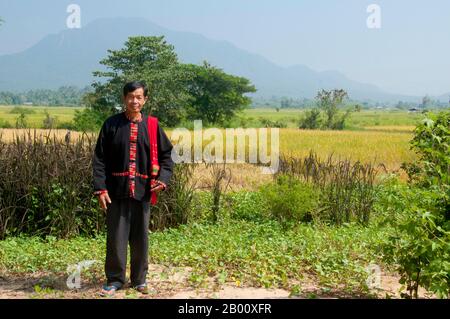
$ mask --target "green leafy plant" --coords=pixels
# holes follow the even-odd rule
[[[321,127],[322,121],[320,109],[316,108],[313,108],[313,109],[306,111],[304,116],[300,119],[299,124],[299,128],[302,129],[318,129]]]
[[[49,112],[46,109],[45,111],[45,117],[43,121],[43,128],[46,129],[51,129],[56,128],[57,124],[57,117],[51,116]]]
[[[98,131],[102,125],[102,124],[110,114],[105,112],[102,112],[92,108],[86,108],[81,111],[75,109],[75,115],[73,121],[73,129],[80,131]]]
[[[21,114],[17,117],[15,126],[17,129],[21,129],[26,128],[28,127],[26,115],[25,113],[19,113]]]
[[[427,118],[416,128],[411,144],[412,148],[418,153],[419,159],[418,163],[404,165],[410,177],[409,185],[400,192],[396,189],[394,197],[397,218],[391,220],[397,230],[396,236],[391,236],[389,242],[384,245],[387,260],[396,261],[401,278],[401,283],[406,285],[410,297],[418,298],[418,288],[421,286],[435,293],[440,297],[448,297],[450,290],[450,188],[449,179],[450,163],[449,136],[450,126],[450,112],[446,111],[436,115],[429,113]],[[388,200],[392,202],[392,196]]]
[[[278,175],[273,183],[261,187],[260,190],[269,210],[269,215],[284,225],[294,222],[295,223],[299,222],[310,221],[318,206],[319,191],[310,184],[298,180],[287,175]]]
[[[422,170],[416,173],[423,175],[422,183],[425,185],[439,184],[437,185],[450,185],[450,111],[443,111],[438,114],[428,113],[426,118],[415,128],[414,137],[411,142],[411,147],[419,156]]]
[[[323,128],[328,129],[337,130],[341,130],[345,127],[345,122],[348,117],[353,110],[349,109],[343,114],[340,115],[339,108],[344,102],[348,97],[348,95],[346,91],[342,89],[336,89],[328,91],[323,89],[317,93],[316,99],[318,103],[318,107],[324,112],[325,116],[325,120]]]
[[[262,126],[264,127],[271,128],[269,127],[278,128],[286,128],[287,126],[287,124],[281,121],[275,121],[268,119],[260,117],[260,121]]]
[[[450,222],[445,219],[445,204],[448,200],[447,196],[436,188],[428,189],[408,188],[396,193],[394,202],[402,203],[390,211],[394,211],[400,208],[401,212],[396,212],[396,218],[391,221],[396,230],[395,234],[389,237],[389,241],[384,244],[385,261],[396,264],[401,277],[400,283],[404,285],[409,294],[409,298],[418,298],[418,288],[421,286],[435,293],[440,297],[447,297],[449,293],[450,281]]]
[[[263,221],[266,219],[267,204],[265,203],[264,196],[261,192],[257,191],[241,191],[225,194],[225,201],[228,202],[228,208],[230,211],[230,216],[232,219],[239,220],[256,221],[254,222]]]
[[[26,114],[26,115],[30,114],[34,114],[35,112],[34,110],[30,108],[21,107],[15,106],[17,107],[13,107],[9,112],[11,114]]]

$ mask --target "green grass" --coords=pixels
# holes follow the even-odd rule
[[[415,126],[423,117],[423,115],[419,113],[410,113],[406,111],[396,110],[362,110],[364,111],[352,113],[347,123],[347,127],[350,129],[361,129],[365,127],[382,126]],[[286,123],[290,127],[298,127],[298,121],[304,112],[303,110],[297,109],[281,109],[277,113],[276,109],[268,108],[260,108],[256,109],[250,109],[243,112],[242,117],[249,121],[249,124],[257,125],[259,118],[269,119],[273,121],[280,121]]]
[[[278,223],[272,222],[260,223],[236,221],[217,225],[197,225],[185,226],[152,235],[151,255],[156,262],[192,267],[199,277],[205,277],[217,274],[224,274],[228,280],[235,281],[256,286],[277,287],[288,287],[291,280],[303,280],[305,275],[310,276],[322,285],[338,286],[343,285],[350,289],[362,290],[367,276],[365,268],[368,264],[381,261],[376,246],[385,237],[385,231],[373,228],[365,228],[354,225],[340,228],[325,226],[300,225],[293,229],[285,231]]]
[[[67,269],[68,265],[76,264],[83,260],[90,260],[94,259],[103,260],[105,256],[104,248],[106,244],[106,240],[104,236],[99,236],[95,238],[90,238],[78,237],[66,240],[53,237],[44,238],[23,236],[21,237],[10,237],[0,242],[0,271],[16,274],[22,274],[39,272],[64,273]]]
[[[300,282],[308,277],[324,287],[342,288],[349,293],[357,293],[364,292],[367,275],[365,268],[368,264],[375,263],[382,264],[378,246],[389,231],[389,228],[366,227],[351,225],[341,227],[302,225],[289,230],[283,230],[279,224],[275,222],[228,221],[215,224],[192,224],[151,234],[149,252],[150,262],[173,266],[187,266],[193,268],[189,280],[193,286],[202,286],[210,276],[217,275],[221,282],[231,282],[242,285],[292,288],[293,282]],[[96,260],[101,261],[92,266],[91,272],[102,275],[105,252],[105,239],[103,235],[92,239],[79,237],[71,239],[45,239],[21,237],[9,238],[0,242],[0,270],[5,273],[23,274],[37,272],[61,274],[65,272],[68,265],[77,263],[83,260]]]
[[[248,127],[259,127],[261,118],[267,119],[273,121],[279,121],[283,123],[286,123],[288,127],[298,127],[297,123],[301,115],[304,111],[297,109],[283,109],[278,112],[274,109],[270,108],[259,108],[257,109],[247,109],[242,113],[241,117],[248,121]]]
[[[410,113],[406,111],[399,111],[395,110],[391,111],[383,110],[367,110],[369,111],[356,112],[351,115],[348,121],[349,126],[359,127],[378,126],[416,126],[424,116],[423,114],[419,113]]]
[[[0,106],[0,118],[2,122],[8,122],[14,128],[16,121],[20,114],[18,111],[19,108],[30,114],[26,114],[26,120],[29,128],[43,128],[43,121],[45,118],[45,111],[49,111],[48,112],[52,117],[56,117],[57,123],[58,124],[64,123],[72,121],[75,114],[75,110],[82,110],[84,107],[65,107],[59,106],[55,107],[43,106],[6,106],[2,105],[4,106]]]
[[[347,129],[353,129],[358,130],[366,127],[383,126],[415,126],[423,116],[421,113],[408,113],[407,111],[393,110],[362,110],[364,111],[352,113],[347,124]],[[9,123],[14,127],[19,113],[10,113],[15,108],[20,108],[26,110],[33,110],[33,113],[26,115],[28,126],[31,128],[42,128],[46,109],[50,115],[56,117],[58,123],[68,122],[72,121],[76,110],[81,110],[83,107],[64,107],[60,106],[56,107],[38,106],[0,106],[0,119]],[[298,127],[298,120],[305,111],[298,109],[282,109],[278,112],[272,108],[246,109],[239,117],[242,119],[235,124],[239,126],[244,120],[247,127],[261,127],[260,119],[262,118],[285,123],[287,127],[294,128]]]

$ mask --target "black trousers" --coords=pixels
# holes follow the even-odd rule
[[[127,249],[129,241],[130,247],[130,275],[131,285],[134,286],[146,283],[146,277],[148,270],[148,236],[150,207],[150,203],[146,201],[140,201],[130,198],[123,199],[112,199],[112,203],[108,205],[106,218],[107,230],[107,240],[105,270],[108,285],[115,285],[121,288],[126,282]]]

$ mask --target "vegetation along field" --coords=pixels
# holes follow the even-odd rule
[[[412,113],[401,110],[364,110],[362,111],[353,113],[348,120],[347,127],[350,130],[355,129],[366,130],[411,131],[414,127],[424,116],[420,113]],[[0,127],[10,127],[14,128],[18,119],[23,112],[25,114],[28,128],[44,128],[43,123],[46,117],[46,112],[52,117],[56,119],[56,128],[60,125],[70,123],[73,119],[76,111],[81,111],[84,107],[43,106],[22,106],[0,105]],[[269,124],[278,122],[283,124],[290,128],[297,128],[299,119],[305,111],[301,109],[279,109],[279,112],[274,108],[255,108],[253,109],[245,109],[229,127],[260,127],[270,121]]]

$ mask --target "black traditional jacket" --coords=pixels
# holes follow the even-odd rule
[[[150,146],[147,125],[147,116],[143,114],[141,122],[133,122],[128,119],[124,112],[109,117],[104,123],[99,135],[94,153],[93,164],[94,190],[96,194],[103,192],[108,191],[110,198],[122,198],[131,197],[141,201],[143,200],[150,201]],[[172,175],[174,163],[171,158],[172,144],[162,128],[158,124],[158,158],[160,169],[157,179],[167,186]]]

